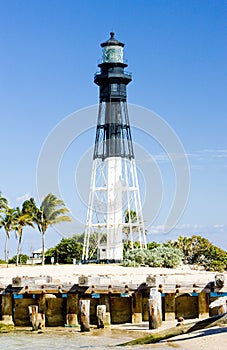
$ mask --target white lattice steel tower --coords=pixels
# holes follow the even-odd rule
[[[123,240],[130,242],[129,246],[133,249],[133,243],[137,241],[141,249],[146,247],[146,240],[137,174],[134,155],[126,100],[127,96],[126,89],[127,85],[132,79],[131,74],[123,70],[128,65],[124,63],[123,54],[124,44],[115,39],[114,35],[111,31],[109,40],[101,44],[102,50],[102,62],[99,66],[101,71],[95,74],[94,82],[99,86],[100,92],[100,100],[96,133],[90,191],[85,232],[83,255],[82,259],[85,261],[93,257],[89,256],[90,237],[97,236],[98,256],[99,260],[114,262],[118,262],[122,260],[123,256]]]

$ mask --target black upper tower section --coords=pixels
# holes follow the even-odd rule
[[[130,159],[134,158],[131,134],[126,100],[127,96],[126,88],[128,83],[132,80],[131,74],[124,72],[124,68],[128,65],[124,63],[123,52],[124,44],[115,39],[113,31],[110,34],[110,39],[101,44],[102,50],[102,63],[99,64],[100,72],[95,74],[94,82],[99,86],[100,94],[100,99],[95,145],[93,159],[98,158],[104,160],[110,157],[118,157]]]
[[[100,87],[100,102],[109,102],[126,101],[127,95],[126,86],[132,79],[131,73],[124,72],[124,68],[128,65],[124,63],[123,52],[124,43],[121,42],[116,39],[113,32],[110,33],[110,39],[102,43],[101,45],[103,52],[102,59],[102,63],[98,65],[100,68],[100,72],[96,73],[94,78],[94,82]]]

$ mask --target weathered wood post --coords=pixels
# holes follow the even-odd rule
[[[198,317],[200,318],[204,318],[209,317],[209,294],[207,293],[202,292],[198,294]]]
[[[80,322],[81,332],[91,331],[90,330],[90,300],[81,300],[80,299],[79,308],[80,318],[79,316]]]
[[[97,314],[96,312],[97,318],[97,327],[100,328],[104,328],[104,324],[106,316],[106,305],[97,305]]]
[[[15,324],[13,322],[13,315],[12,317],[13,309],[13,298],[12,294],[2,294],[2,323],[11,325]]]
[[[216,312],[217,315],[225,314],[227,311],[227,296],[223,296],[225,297],[219,297],[210,304],[209,306],[212,310],[214,308]]]
[[[11,325],[15,324],[13,323],[12,314],[13,309],[12,302],[12,294],[2,294],[2,323]]]
[[[224,305],[224,303],[218,307],[218,315],[220,315],[226,313],[227,311],[226,302]]]
[[[215,286],[219,288],[222,288],[223,287],[225,282],[225,278],[224,274],[218,274],[216,275],[215,276]]]
[[[162,322],[162,317],[161,298],[161,293],[156,290],[156,288],[151,288],[150,291],[150,297],[148,301],[149,317],[149,329],[155,329],[161,326]]]
[[[104,326],[109,326],[111,323],[110,305],[110,295],[108,294],[104,295],[101,295],[100,298],[100,303],[101,305],[105,305],[106,306],[106,310],[104,322]]]
[[[78,294],[68,294],[67,301],[66,321],[66,325],[70,327],[77,327],[78,325]]]
[[[28,306],[29,315],[31,324],[32,324],[32,328],[34,331],[43,330],[44,330],[45,326],[45,314],[41,313],[38,312],[38,305],[32,305]]]
[[[141,323],[142,321],[142,294],[140,293],[135,292],[132,297],[132,323]]]
[[[39,312],[45,314],[46,312],[46,294],[42,294],[44,293],[38,295],[38,301],[37,299],[38,304],[38,308]]]

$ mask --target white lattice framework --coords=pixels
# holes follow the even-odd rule
[[[122,129],[123,137],[120,138],[120,149],[121,156],[108,156],[107,151],[109,140],[105,139],[104,127],[106,120],[106,104],[101,104],[99,111],[98,122],[91,179],[90,192],[88,206],[83,254],[83,260],[88,260],[93,258],[89,255],[90,239],[92,235],[97,237],[97,245],[99,248],[100,254],[99,258],[104,260],[121,261],[123,256],[123,241],[129,241],[132,250],[135,242],[138,242],[142,250],[146,245],[146,238],[142,210],[137,171],[132,146],[130,128]],[[127,110],[127,106],[123,103],[121,105],[121,125],[129,125]],[[128,222],[125,222],[125,212],[131,213],[132,211],[136,213],[136,217],[133,218],[128,214]],[[108,111],[116,111],[116,106],[112,107],[108,106]],[[129,137],[125,136],[129,131]],[[104,248],[105,253],[101,254]]]

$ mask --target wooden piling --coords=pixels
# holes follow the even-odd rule
[[[46,311],[46,307],[47,309],[46,302],[46,295],[44,294],[39,294],[37,297],[38,308],[40,313],[44,313],[45,315]]]
[[[224,274],[218,274],[216,275],[215,276],[215,284],[218,288],[222,288],[223,287],[225,282],[225,278]]]
[[[72,327],[77,327],[78,325],[78,294],[68,294],[67,301],[66,320],[66,325]]]
[[[97,305],[97,314],[96,312],[97,318],[97,327],[100,328],[104,328],[104,324],[106,315],[106,305]]]
[[[142,294],[140,293],[134,293],[132,297],[132,323],[141,323],[142,321]]]
[[[207,293],[202,292],[198,294],[198,317],[200,318],[204,318],[209,317],[209,294]]]
[[[79,312],[80,318],[79,316],[80,321],[80,325],[81,331],[82,332],[90,331],[90,300],[86,299],[88,300],[80,300],[79,307]]]
[[[32,330],[36,331],[41,330],[43,331],[45,327],[45,314],[41,313],[38,312],[38,305],[30,305],[29,307],[28,305],[29,315],[30,321],[32,325]]]
[[[110,305],[110,295],[108,294],[102,294],[104,295],[100,295],[100,303],[101,305],[105,305],[106,306],[106,310],[104,322],[104,326],[110,326],[111,322],[111,318]]]
[[[12,313],[13,306],[12,305],[12,295],[10,294],[2,294],[2,323],[7,324],[13,324]]]
[[[150,293],[150,297],[148,301],[149,319],[149,329],[155,329],[161,326],[162,322],[162,317],[161,298],[161,293],[156,290],[156,288],[151,288]]]
[[[218,315],[220,315],[226,313],[227,311],[226,303],[221,305],[218,307]]]

